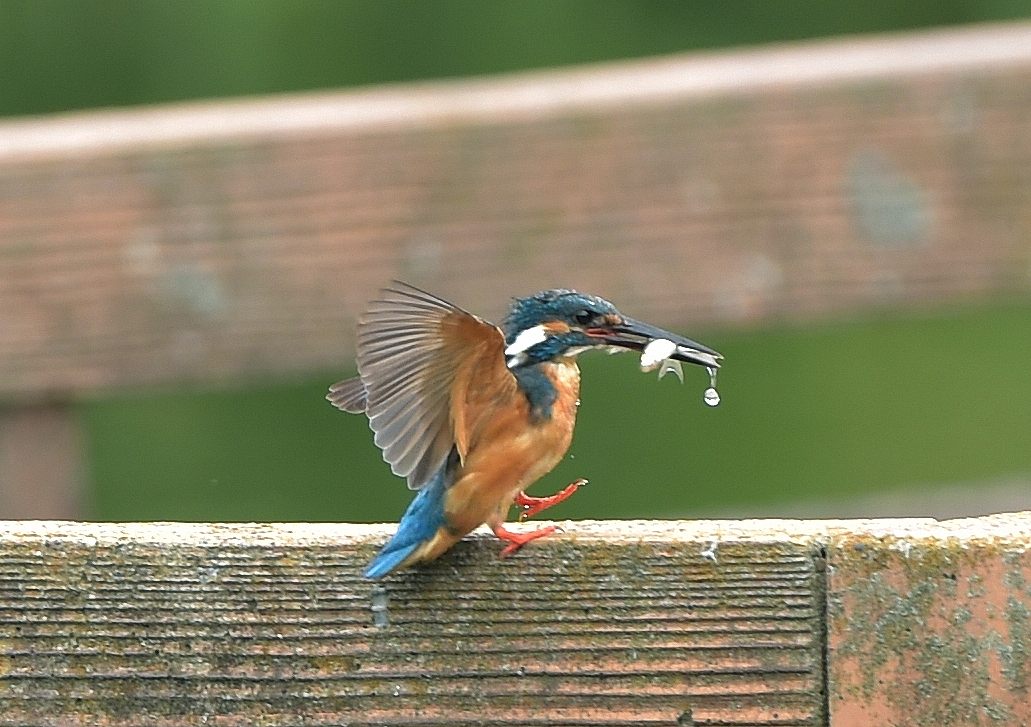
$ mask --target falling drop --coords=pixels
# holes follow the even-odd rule
[[[710,380],[710,387],[705,390],[703,394],[703,400],[709,407],[714,407],[720,404],[720,395],[716,388],[717,368],[713,367],[707,367]]]

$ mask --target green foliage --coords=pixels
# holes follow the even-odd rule
[[[797,327],[784,325],[753,330],[689,332],[724,352],[728,360],[718,382],[724,403],[712,410],[700,401],[708,379],[703,370],[689,367],[686,386],[639,373],[634,357],[585,354],[581,415],[570,457],[533,489],[543,495],[578,477],[589,477],[591,485],[555,510],[554,517],[670,517],[733,508],[760,515],[769,503],[865,492],[918,482],[957,481],[1031,470],[1031,380],[1023,363],[1031,360],[1031,303],[1024,302]],[[289,520],[393,520],[402,512],[410,494],[380,459],[364,419],[334,411],[322,398],[327,384],[347,371],[303,383],[236,391],[132,394],[83,404],[82,413],[89,440],[98,517],[108,519]]]
[[[917,0],[907,3],[873,0],[863,3],[790,0],[775,2],[713,2],[558,0],[525,0],[507,3],[455,0],[416,3],[391,0],[195,0],[0,0],[0,99],[0,115],[44,113],[69,109],[255,94],[501,72],[666,53],[850,33],[876,32],[1029,16],[1031,9],[1023,0]]]

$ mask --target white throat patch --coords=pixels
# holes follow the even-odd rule
[[[507,346],[504,352],[508,359],[507,364],[508,368],[513,368],[523,363],[526,359],[525,352],[534,346],[546,340],[549,331],[542,325],[537,325],[520,332],[516,337],[511,344]]]

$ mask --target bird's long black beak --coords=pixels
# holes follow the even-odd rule
[[[604,338],[606,344],[641,352],[651,341],[658,339],[666,339],[676,344],[676,349],[670,358],[711,368],[719,368],[723,357],[720,353],[700,343],[652,325],[625,317],[623,322],[608,329],[600,336]]]

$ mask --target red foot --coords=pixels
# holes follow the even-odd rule
[[[561,491],[551,496],[539,497],[528,496],[525,491],[521,491],[514,497],[514,503],[522,507],[522,511],[519,516],[520,522],[542,511],[567,499],[581,487],[587,484],[588,480],[581,478],[568,485]]]
[[[498,538],[509,543],[501,552],[501,557],[505,557],[515,552],[528,542],[549,535],[557,530],[557,526],[547,526],[534,531],[523,533],[519,533],[507,530],[502,525],[498,525],[492,526],[492,530]]]

